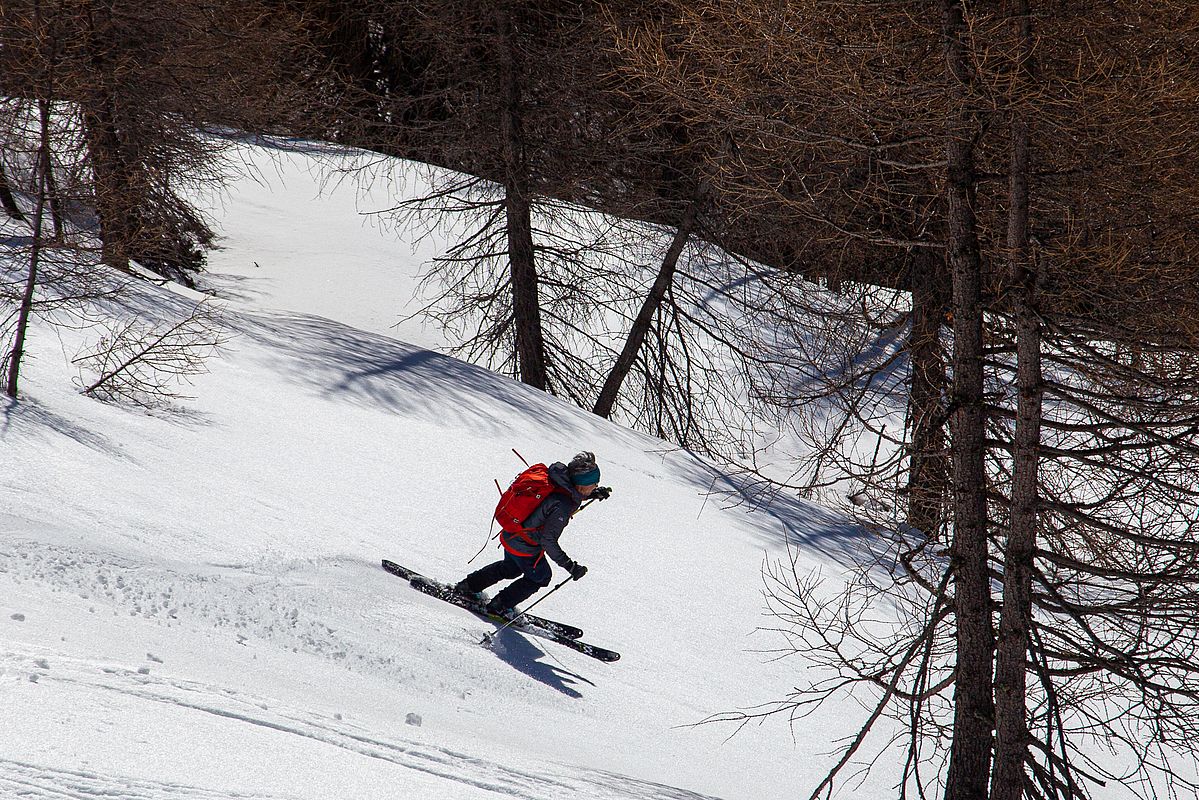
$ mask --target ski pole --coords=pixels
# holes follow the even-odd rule
[[[485,642],[511,626],[527,613],[567,583],[573,579],[570,575],[548,592],[532,604],[526,609],[515,616],[505,624],[496,630],[488,633],[484,637]]]
[[[529,611],[543,600],[547,598],[573,578],[569,576],[552,589],[522,612],[492,634],[498,633],[511,625],[516,620],[527,611]],[[583,503],[576,511],[572,513],[572,517],[596,501],[597,498],[592,498]]]

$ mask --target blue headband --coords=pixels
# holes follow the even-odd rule
[[[584,486],[598,484],[600,477],[600,471],[598,466],[587,472],[571,476],[572,483],[577,486]]]

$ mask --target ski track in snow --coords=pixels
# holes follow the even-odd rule
[[[536,800],[580,797],[609,800],[714,800],[708,796],[598,770],[546,764],[542,771],[522,770],[440,746],[368,735],[352,729],[350,723],[275,706],[251,694],[191,681],[159,677],[137,671],[75,660],[56,659],[53,668],[43,655],[5,652],[0,675],[35,674],[40,684],[58,683],[115,693],[141,701],[161,703],[305,739],[500,796]],[[206,800],[211,797],[237,800],[265,800],[288,796],[225,792],[82,771],[66,771],[0,758],[0,795],[30,798],[79,798],[102,797],[135,800]]]
[[[310,143],[239,150],[247,168],[224,196],[205,199],[223,246],[213,252],[203,283],[222,297],[231,344],[186,391],[196,399],[146,415],[80,397],[70,356],[104,333],[100,320],[137,319],[158,324],[185,314],[204,295],[181,287],[135,283],[96,306],[88,324],[53,327],[35,319],[23,378],[27,395],[0,408],[0,798],[326,800],[423,796],[388,781],[422,787],[432,800],[481,800],[484,797],[700,800],[704,796],[666,783],[747,800],[788,796],[824,770],[815,759],[796,759],[797,746],[769,729],[723,742],[724,732],[690,725],[728,708],[748,707],[792,687],[794,668],[771,666],[745,637],[762,623],[762,560],[805,553],[801,568],[836,566],[857,554],[864,537],[840,517],[786,496],[765,497],[744,490],[732,476],[664,442],[600,420],[567,402],[436,352],[455,343],[410,313],[430,298],[420,282],[423,266],[454,241],[452,230],[417,235],[363,222],[398,197],[422,196],[430,185],[419,167]],[[620,498],[578,531],[579,554],[597,567],[585,590],[559,605],[565,620],[595,625],[587,639],[626,654],[617,668],[507,630],[494,648],[478,648],[479,635],[489,626],[412,591],[378,567],[383,554],[408,559],[431,576],[450,580],[478,547],[480,513],[493,501],[489,476],[517,470],[508,447],[556,459],[582,449],[604,450],[605,480],[620,488]],[[822,718],[801,730],[798,753],[823,752],[843,731]],[[327,181],[356,165],[386,163],[398,181]],[[720,625],[680,610],[678,601],[709,602],[716,584],[724,613]],[[0,243],[0,272],[24,275],[24,251]],[[472,476],[430,510],[429,495],[453,477]],[[622,543],[645,526],[644,550]],[[532,720],[537,739],[512,737]],[[728,504],[709,499],[721,486],[732,492]],[[348,768],[352,789],[327,767]],[[429,723],[406,727],[404,711]]]
[[[289,584],[288,573],[320,567],[360,568],[360,564],[327,559],[270,567],[270,572],[256,573],[254,565],[208,565],[215,574],[201,575],[177,572],[107,554],[77,550],[41,542],[17,540],[0,552],[0,574],[18,584],[27,582],[96,602],[95,613],[127,614],[170,626],[185,624],[233,631],[240,642],[253,637],[283,648],[308,653],[403,679],[407,672],[394,656],[362,650],[367,643],[347,641],[316,614],[331,609],[326,598],[300,578]],[[9,651],[0,656],[0,678],[26,675],[42,684],[62,683],[111,692],[142,701],[171,704],[179,708],[292,735],[500,796],[533,800],[580,797],[598,800],[710,800],[705,795],[602,771],[546,764],[543,771],[522,770],[449,749],[417,742],[374,737],[353,729],[349,723],[313,714],[277,708],[261,698],[226,688],[150,674],[146,671],[56,656],[52,670],[44,652],[22,653]],[[205,800],[228,797],[234,800],[267,800],[288,795],[236,794],[85,771],[67,771],[0,758],[0,796],[31,798],[127,798],[131,800]]]
[[[35,799],[72,798],[83,800],[90,798],[119,798],[123,800],[160,800],[165,797],[175,800],[283,800],[283,796],[212,791],[196,787],[103,775],[88,771],[72,771],[55,769],[0,758],[0,796]]]
[[[209,564],[213,574],[203,575],[170,571],[108,554],[83,551],[30,541],[15,541],[0,553],[0,572],[19,582],[26,581],[104,604],[104,609],[169,624],[197,623],[207,628],[229,630],[241,641],[256,638],[295,652],[304,652],[337,661],[355,661],[354,666],[397,677],[401,667],[393,656],[371,651],[365,642],[346,640],[327,622],[332,605],[308,583],[287,580],[288,565],[275,565],[270,573],[255,574],[249,565]],[[314,569],[318,561],[328,568],[330,559],[319,559],[290,567]]]

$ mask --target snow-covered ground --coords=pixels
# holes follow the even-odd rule
[[[781,718],[740,730],[697,722],[779,697],[805,680],[803,663],[768,652],[784,644],[764,614],[762,570],[765,560],[786,558],[785,528],[804,568],[835,575],[856,544],[856,528],[821,508],[791,500],[750,514],[708,495],[720,473],[696,458],[482,369],[436,354],[441,334],[409,319],[417,272],[438,244],[380,226],[362,212],[393,206],[404,183],[381,177],[366,191],[328,177],[336,155],[245,147],[254,172],[209,203],[222,240],[203,283],[223,299],[232,340],[176,411],[150,413],[106,405],[76,393],[68,360],[97,333],[38,324],[32,330],[20,402],[0,406],[0,797],[211,798],[778,798],[806,793],[830,765],[824,756],[853,720],[831,707],[791,727]],[[588,640],[623,653],[612,665],[510,630],[490,649],[478,643],[492,625],[411,589],[378,566],[387,557],[438,578],[458,580],[487,538],[497,488],[520,469],[512,447],[532,461],[564,460],[580,449],[596,452],[613,497],[582,512],[563,537],[565,549],[591,570],[542,604],[537,612],[581,626]],[[186,289],[145,285],[125,296],[124,314],[196,302]]]

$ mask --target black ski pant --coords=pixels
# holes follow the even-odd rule
[[[494,606],[501,609],[514,608],[528,599],[540,589],[548,586],[551,580],[552,570],[543,552],[527,556],[518,555],[506,550],[504,559],[484,567],[467,576],[466,581],[471,591],[480,592],[502,580],[519,578],[499,592],[492,600]]]

